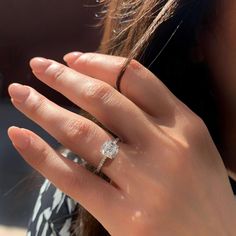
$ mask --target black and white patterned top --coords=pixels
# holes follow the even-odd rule
[[[72,220],[72,216],[76,208],[76,202],[54,186],[47,180],[43,184],[40,190],[39,195],[34,208],[32,218],[29,225],[27,236],[70,236],[72,232],[70,232]]]
[[[30,220],[28,229],[27,236],[71,236],[71,231],[72,219],[78,203],[54,186],[49,180],[45,180],[45,181],[41,187],[39,193],[33,212],[32,217]],[[61,148],[59,151],[64,157],[69,159],[82,165],[85,165],[85,161],[74,154],[67,149]]]

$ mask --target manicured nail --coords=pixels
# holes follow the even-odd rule
[[[66,54],[63,58],[63,60],[69,64],[73,64],[83,53],[81,52],[73,52]]]
[[[10,139],[15,147],[21,150],[24,150],[29,146],[30,142],[30,137],[28,133],[26,130],[18,128],[13,126],[8,129],[8,135]]]
[[[11,98],[17,102],[21,103],[25,101],[25,100],[29,95],[30,91],[29,87],[16,83],[9,85],[9,93],[11,97]]]
[[[52,62],[49,60],[45,58],[38,57],[34,57],[36,58],[31,59],[30,64],[31,67],[34,72],[39,73],[43,73],[48,67]]]

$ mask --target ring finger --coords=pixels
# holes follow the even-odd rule
[[[14,127],[11,127],[8,131],[9,136],[17,150],[28,163],[61,190],[78,202],[97,218],[110,231],[110,226],[114,222],[111,216],[112,214],[117,215],[121,214],[122,205],[124,204],[124,195],[116,188],[101,178],[91,173],[86,169],[70,160],[64,158],[56,152],[43,140],[31,131]],[[45,235],[44,233],[39,235]]]
[[[97,167],[102,157],[100,150],[101,145],[106,141],[111,139],[111,135],[106,132],[100,127],[93,122],[85,118],[63,108],[50,101],[30,87],[17,84],[12,84],[9,88],[10,96],[11,94],[13,105],[31,119],[37,123],[54,137],[61,143],[93,165]],[[118,184],[121,184],[123,177],[127,180],[125,176],[127,172],[125,168],[129,168],[131,160],[124,154],[129,152],[129,145],[119,142],[120,149],[117,158],[110,162],[106,162],[102,170],[105,174]]]

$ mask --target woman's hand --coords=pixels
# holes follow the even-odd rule
[[[142,235],[192,235],[233,235],[232,231],[235,227],[236,219],[236,210],[233,193],[229,184],[228,177],[220,156],[203,122],[171,93],[153,74],[136,61],[132,61],[125,72],[121,84],[122,94],[113,88],[124,58],[92,53],[70,53],[65,58],[69,67],[65,66],[54,61],[41,58],[34,58],[30,63],[35,76],[49,86],[58,91],[80,107],[89,112],[108,129],[121,139],[119,152],[114,160],[106,162],[101,171],[110,178],[114,184],[110,184],[98,176],[90,172],[83,167],[61,156],[44,141],[31,131],[14,127],[9,128],[9,135],[15,147],[29,164],[63,191],[81,204],[102,223],[111,235],[133,236]],[[93,165],[97,167],[102,157],[100,150],[101,145],[112,138],[110,134],[93,122],[83,117],[69,111],[53,103],[30,87],[17,84],[12,84],[8,89],[15,107],[37,123],[64,145]]]

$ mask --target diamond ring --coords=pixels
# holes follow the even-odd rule
[[[117,155],[119,150],[119,146],[116,144],[119,142],[119,138],[117,138],[114,140],[106,141],[101,147],[100,151],[103,156],[103,157],[100,162],[95,172],[95,173],[99,173],[107,158],[111,159],[111,160],[115,159],[116,155]]]

